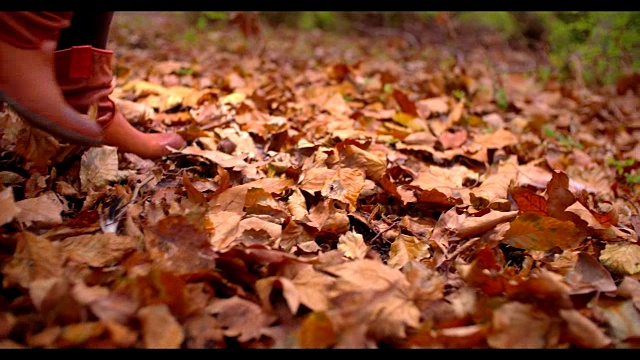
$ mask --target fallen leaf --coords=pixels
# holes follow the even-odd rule
[[[554,218],[540,215],[536,213],[523,213],[514,220],[505,235],[504,242],[512,246],[528,250],[548,250],[557,246],[563,249],[569,249],[578,245],[583,239],[575,225],[571,222],[567,221],[561,221]]]
[[[614,339],[621,341],[636,338],[640,336],[640,316],[632,301],[626,301],[622,302],[614,302],[616,303],[603,302],[598,304],[597,310],[600,310],[605,322],[607,323],[609,332]]]
[[[16,207],[19,208],[19,212],[15,216],[15,220],[25,223],[29,225],[33,223],[40,223],[44,225],[54,225],[63,223],[61,213],[65,208],[62,202],[55,193],[51,191],[48,191],[42,195],[35,198],[24,199],[15,203]]]
[[[293,192],[289,197],[287,201],[287,208],[291,215],[294,220],[300,220],[304,219],[308,212],[305,198],[304,197],[299,188],[295,188]]]
[[[21,210],[15,203],[14,198],[13,188],[9,187],[1,191],[0,192],[0,226],[4,225],[10,222],[18,215]]]
[[[502,148],[518,144],[519,140],[517,136],[510,131],[502,128],[493,132],[485,134],[479,134],[474,136],[474,141],[484,147],[488,149],[502,149]]]
[[[609,346],[612,341],[600,328],[589,319],[576,310],[560,309],[559,315],[564,319],[567,324],[567,330],[572,342],[583,348],[604,348]]]
[[[417,237],[400,234],[391,245],[389,253],[389,259],[386,264],[395,269],[400,269],[408,263],[413,260],[419,261],[431,257],[431,251],[429,245],[425,242],[418,239]]]
[[[518,207],[519,211],[523,212],[536,213],[540,215],[547,216],[547,202],[546,198],[526,188],[518,187],[510,190],[510,194],[516,203]]]
[[[487,336],[487,342],[493,348],[507,349],[508,348],[544,348],[550,345],[548,337],[554,325],[551,319],[543,312],[536,309],[533,305],[516,302],[509,302],[495,309],[493,313],[491,332]]]
[[[363,259],[368,252],[368,248],[364,241],[363,235],[350,231],[340,236],[338,240],[338,244],[337,246],[338,250],[342,251],[347,258],[354,259]]]
[[[566,277],[567,282],[573,287],[573,294],[587,293],[592,291],[605,292],[611,292],[616,291],[616,284],[608,271],[594,258],[590,255],[584,252],[580,252],[576,263],[574,269],[567,274]]]
[[[148,349],[175,349],[180,347],[184,340],[184,332],[182,328],[170,311],[166,304],[158,304],[144,307],[138,310],[137,315],[141,323],[142,331],[142,338],[144,347]]]
[[[63,269],[64,259],[58,247],[46,238],[27,232],[22,232],[17,234],[17,243],[15,252],[11,260],[3,267],[2,272],[4,275],[3,286],[6,287],[16,283],[25,288],[29,288],[29,284],[33,281],[40,279],[46,279],[63,277]]]
[[[361,170],[344,168],[342,169],[337,169],[333,178],[326,179],[321,190],[321,195],[327,198],[338,200],[350,205],[350,210],[353,211],[356,209],[357,201],[359,195],[364,185],[364,174]]]
[[[297,334],[299,344],[301,348],[309,349],[328,348],[335,343],[337,339],[337,335],[333,327],[331,320],[322,312],[313,312],[305,317]]]
[[[372,153],[352,145],[345,146],[345,167],[359,169],[365,172],[367,178],[377,182],[380,180],[386,171],[386,161]]]
[[[60,247],[61,251],[66,257],[75,261],[99,268],[114,265],[126,255],[136,249],[138,245],[138,241],[132,237],[107,233],[106,234],[84,235],[67,238],[60,243]]]
[[[104,145],[99,147],[93,147],[85,152],[82,156],[81,161],[80,175],[81,191],[87,191],[91,189],[96,189],[120,180],[132,174],[130,171],[119,171],[118,164],[118,148]]]
[[[486,214],[477,217],[471,216],[464,218],[457,228],[457,238],[462,239],[477,236],[495,227],[500,224],[511,221],[515,218],[517,222],[517,211],[504,212],[492,210]],[[513,221],[511,225],[513,228]]]
[[[263,329],[272,323],[275,319],[273,316],[263,313],[262,309],[253,302],[234,296],[227,299],[219,299],[208,305],[206,309],[207,313],[214,315],[225,329],[225,336],[236,337],[238,341],[245,342],[259,337],[262,333]]]
[[[516,157],[512,156],[507,159],[500,161],[496,172],[489,175],[486,180],[484,180],[480,186],[471,190],[470,195],[471,204],[478,208],[483,208],[488,206],[492,203],[506,199],[508,194],[508,190],[510,186],[517,178],[517,166],[518,166]]]
[[[600,252],[599,260],[607,269],[616,274],[623,275],[632,275],[640,272],[640,247],[639,245],[627,242],[618,243],[606,244],[604,249]]]

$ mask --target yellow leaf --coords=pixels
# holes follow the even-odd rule
[[[363,259],[368,251],[368,248],[364,240],[362,235],[354,232],[350,231],[340,236],[337,246],[338,250],[342,251],[347,258],[354,259]]]
[[[328,348],[336,342],[337,335],[333,327],[331,320],[322,312],[313,312],[306,317],[303,321],[300,329],[298,333],[298,341],[301,348]]]
[[[223,104],[227,104],[236,105],[240,103],[246,99],[246,95],[242,93],[232,93],[221,98],[220,101]]]
[[[409,114],[402,112],[400,112],[393,115],[392,118],[394,121],[406,127],[415,131],[424,131],[428,129],[428,125],[424,120]]]
[[[640,272],[640,247],[639,245],[627,242],[617,243],[607,244],[604,249],[600,254],[599,260],[606,268],[615,273],[622,275],[631,275]]]
[[[398,269],[403,267],[407,263],[412,260],[422,260],[431,256],[429,245],[415,237],[402,234],[400,234],[391,245],[389,256],[388,265]]]

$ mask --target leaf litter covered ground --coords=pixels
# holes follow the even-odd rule
[[[376,30],[351,35],[263,28],[263,38],[244,38],[233,28],[184,39],[189,25],[170,14],[118,14],[109,46],[116,51],[118,84],[113,96],[131,121],[145,131],[180,131],[189,145],[153,162],[106,147],[86,148],[64,144],[25,125],[7,106],[2,109],[0,220],[0,346],[7,347],[262,348],[460,348],[497,348],[638,347],[640,335],[639,185],[625,182],[624,175],[637,174],[640,157],[639,99],[632,89],[588,89],[579,82],[540,81],[531,75],[540,53],[510,48],[494,33],[460,32],[455,40]],[[610,160],[635,159],[635,164],[613,166]]]

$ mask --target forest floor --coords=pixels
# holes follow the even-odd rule
[[[105,146],[89,148],[64,143],[27,125],[6,105],[0,111],[0,347],[232,348],[624,348],[640,346],[640,201],[640,101],[634,86],[589,88],[580,81],[545,78],[539,69],[548,61],[543,47],[505,40],[500,34],[475,28],[432,27],[413,32],[370,27],[344,33],[299,30],[263,24],[261,35],[245,37],[234,25],[199,31],[183,16],[172,13],[116,13],[108,47],[115,52],[116,87],[112,97],[135,127],[145,131],[179,131],[188,145],[155,162]]]

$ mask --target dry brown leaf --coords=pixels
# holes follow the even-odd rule
[[[345,158],[344,167],[359,169],[365,172],[367,178],[377,182],[380,180],[386,171],[386,161],[372,153],[353,145],[349,145],[345,147]]]
[[[338,208],[334,205],[336,201],[330,199],[321,202],[317,205],[311,208],[307,217],[309,220],[306,224],[315,228],[321,232],[325,232],[339,234],[343,233],[349,230],[349,219],[346,211]]]
[[[358,169],[353,169],[344,168],[335,170],[335,176],[330,178],[326,179],[321,190],[321,195],[327,198],[340,201],[350,205],[350,210],[355,212],[358,197],[364,185],[364,173]]]
[[[21,210],[15,203],[14,198],[13,188],[9,187],[1,191],[0,192],[0,226],[4,225],[10,222],[18,215]]]
[[[223,250],[229,248],[231,244],[235,241],[240,232],[239,224],[243,214],[227,211],[220,211],[222,212],[209,213],[208,218],[211,225],[209,229],[210,233],[212,233],[210,241],[213,248],[217,250]]]
[[[15,203],[15,205],[21,210],[15,216],[16,220],[27,224],[38,223],[45,225],[54,225],[63,223],[61,214],[65,209],[63,202],[53,191],[47,191],[42,195],[35,198],[24,199]]]
[[[509,191],[512,197],[516,203],[519,211],[524,212],[536,213],[544,216],[548,215],[547,212],[547,202],[546,198],[526,188],[519,187],[517,188],[513,188]]]
[[[597,308],[600,312],[608,326],[609,334],[615,339],[621,341],[637,338],[640,336],[640,316],[632,301],[626,301],[622,302],[599,302]]]
[[[486,134],[481,134],[474,136],[474,142],[479,144],[488,149],[499,149],[510,146],[518,144],[519,140],[517,136],[510,131],[505,129],[499,129],[494,132]]]
[[[118,347],[125,348],[132,347],[136,344],[138,335],[137,332],[134,331],[125,326],[113,321],[105,321],[103,323],[107,332],[108,332],[111,341]]]
[[[550,342],[549,336],[554,332],[554,325],[551,318],[541,311],[536,309],[533,305],[516,302],[509,302],[494,310],[493,315],[491,332],[487,335],[487,341],[491,347],[504,349],[511,348],[527,348],[532,349],[536,348],[540,349],[554,344]]]
[[[457,238],[462,239],[477,236],[489,230],[494,228],[500,224],[511,221],[516,218],[518,211],[503,212],[491,210],[489,212],[481,216],[476,217],[474,216],[469,216],[463,219],[461,223],[457,227]]]
[[[136,239],[128,236],[118,235],[111,233],[106,234],[84,235],[67,238],[60,243],[60,248],[63,254],[69,259],[95,267],[101,267],[112,266],[122,259],[124,256],[133,251],[138,247],[139,243]]]
[[[209,314],[215,315],[222,327],[225,327],[225,336],[233,337],[237,337],[238,341],[243,342],[258,338],[262,333],[264,328],[271,324],[276,319],[272,316],[264,313],[260,307],[253,302],[239,298],[237,295],[227,299],[217,299],[205,309]]]
[[[336,170],[324,168],[311,168],[303,173],[300,177],[299,184],[299,188],[313,194],[314,192],[321,191],[325,185],[328,180],[336,176]]]
[[[453,237],[457,230],[468,215],[466,213],[458,214],[457,209],[453,207],[440,216],[434,227],[434,229],[429,240],[434,241],[444,253],[447,253],[449,245],[449,239]]]
[[[578,245],[584,238],[580,233],[575,224],[569,221],[561,221],[554,218],[540,215],[536,213],[524,213],[511,222],[510,228],[505,235],[504,242],[515,247],[530,250],[548,250],[557,246],[563,249],[571,249]]]
[[[459,197],[457,191],[462,188],[465,181],[471,181],[475,182],[478,178],[478,174],[470,170],[464,166],[456,165],[449,168],[444,168],[436,166],[430,166],[426,169],[418,174],[418,177],[409,184],[425,190],[436,190],[444,194],[449,197],[457,198]]]
[[[303,220],[308,213],[307,208],[306,201],[304,197],[299,188],[295,188],[293,192],[289,197],[287,201],[287,208],[291,215],[293,220]]]
[[[567,330],[572,342],[583,348],[604,348],[609,346],[612,341],[600,328],[589,319],[578,311],[571,309],[560,309],[559,314],[564,319],[567,324]]]
[[[4,275],[3,284],[4,288],[13,284],[18,284],[25,288],[29,288],[29,284],[33,281],[40,279],[60,278],[63,274],[63,268],[64,258],[56,245],[44,237],[38,236],[28,232],[17,233],[17,243],[15,252],[10,262],[3,267],[2,272]]]
[[[462,146],[466,142],[468,138],[468,132],[464,129],[449,129],[449,131],[445,131],[440,134],[438,138],[441,144],[444,149],[449,149],[458,148]]]
[[[431,257],[431,252],[428,244],[414,236],[408,236],[403,234],[399,234],[391,245],[389,253],[389,258],[387,265],[396,269],[400,269],[409,262],[413,260],[419,261]]]
[[[593,214],[593,213],[583,206],[580,202],[576,201],[565,209],[566,212],[573,213],[586,222],[590,229],[601,239],[609,241],[619,241],[624,240],[632,242],[636,241],[638,238],[636,232],[630,229],[625,229],[624,231],[614,226],[603,226]]]
[[[282,290],[282,294],[287,303],[288,307],[292,314],[296,314],[299,308],[301,302],[300,295],[292,281],[286,278],[278,277],[269,277],[258,280],[255,284],[256,292],[260,298],[265,309],[271,313],[274,312],[273,308],[270,303],[271,290],[275,287]]]
[[[184,340],[184,332],[182,328],[170,311],[166,304],[158,304],[144,307],[138,310],[137,315],[141,323],[143,342],[144,347],[148,349],[174,349],[179,348]]]
[[[328,348],[337,342],[337,334],[330,319],[322,312],[314,312],[305,317],[297,334],[299,344],[301,348],[315,349],[322,348]]]
[[[362,235],[354,232],[350,231],[339,237],[337,246],[338,250],[342,251],[347,258],[354,259],[363,259],[366,255],[368,251],[368,248],[366,244]]]
[[[416,104],[418,108],[424,113],[435,113],[444,114],[449,112],[449,97],[445,96],[437,97],[419,100]]]
[[[263,231],[269,236],[270,240],[276,241],[275,240],[280,238],[282,233],[282,226],[278,224],[261,219],[252,217],[242,219],[238,225],[238,229],[239,233],[250,231],[248,232],[252,233],[255,231]],[[251,234],[249,237],[253,237]]]
[[[196,145],[192,145],[180,150],[180,153],[185,154],[198,155],[204,157],[225,168],[231,169],[235,171],[239,171],[243,170],[249,166],[249,165],[244,159],[239,156],[230,155],[220,151],[214,150],[205,150],[201,149]]]
[[[616,291],[616,284],[608,271],[594,258],[590,255],[584,252],[580,252],[578,255],[578,259],[573,270],[568,272],[565,277],[567,281],[573,288],[572,293],[576,294],[587,293],[592,291],[605,292],[611,292]]]
[[[86,191],[99,188],[109,184],[109,183],[118,181],[126,177],[135,173],[131,171],[120,171],[118,167],[118,148],[110,146],[102,146],[98,147],[93,147],[87,151],[82,155],[80,173],[81,190]]]
[[[483,208],[494,202],[506,199],[508,194],[508,190],[510,186],[517,178],[517,167],[518,165],[516,156],[512,156],[507,159],[500,162],[496,173],[491,174],[484,180],[480,186],[471,190],[470,195],[471,204],[478,208]]]

